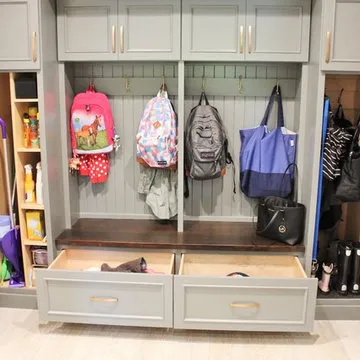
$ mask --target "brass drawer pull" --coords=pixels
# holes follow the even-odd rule
[[[241,54],[244,52],[244,27],[242,24],[240,27],[240,48],[239,50]]]
[[[249,26],[248,31],[248,50],[249,54],[251,54],[253,50],[252,39],[252,26]]]
[[[114,24],[112,27],[112,53],[115,53],[116,51],[116,28]]]
[[[330,62],[331,44],[331,33],[329,32],[327,32],[326,37],[326,47],[325,62],[328,63]]]
[[[255,302],[253,303],[231,303],[230,306],[232,308],[240,308],[244,309],[249,308],[259,308],[260,306],[260,304]]]
[[[32,35],[32,58],[33,62],[36,62],[37,60],[37,51],[36,36],[36,32],[33,32]]]
[[[90,296],[89,301],[94,302],[98,302],[113,303],[118,302],[118,298],[109,298],[95,297],[91,297]]]
[[[122,24],[120,27],[120,53],[124,53],[124,27]]]

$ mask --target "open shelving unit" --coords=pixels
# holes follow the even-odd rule
[[[35,170],[37,162],[41,162],[41,144],[39,148],[25,148],[23,141],[23,114],[28,112],[28,107],[33,106],[38,107],[38,99],[33,98],[25,99],[20,99],[16,98],[15,83],[17,73],[10,73],[10,97],[12,117],[13,139],[14,157],[16,176],[17,197],[18,207],[18,221],[20,228],[21,244],[25,281],[25,287],[33,287],[32,275],[34,266],[32,262],[31,247],[36,246],[47,247],[47,241],[35,241],[28,239],[26,219],[26,212],[30,210],[38,211],[42,211],[45,219],[45,209],[44,205],[39,205],[35,203],[25,203],[25,178],[24,165],[31,164]],[[34,176],[35,181],[35,172],[33,172]]]

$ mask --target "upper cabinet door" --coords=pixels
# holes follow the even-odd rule
[[[61,61],[88,61],[117,60],[118,56],[117,50],[118,50],[116,38],[117,28],[117,0],[63,0],[57,1],[58,7],[57,23],[58,25],[58,59]]]
[[[360,71],[360,42],[357,37],[360,35],[360,0],[326,0],[325,20],[326,18],[323,39],[323,70],[336,71]]]
[[[38,0],[0,0],[0,70],[31,70],[40,68],[39,53],[39,31],[38,4]]]
[[[222,1],[214,0],[183,0],[182,15],[182,56],[184,60],[196,60],[225,61],[244,60],[245,42],[245,12],[246,4],[245,0],[226,0]]]
[[[180,0],[118,0],[119,10],[118,24],[119,32],[119,60],[180,60],[180,8],[181,10]]]
[[[246,60],[253,61],[275,61],[304,62],[308,61],[310,22],[310,0],[247,0],[247,15],[246,20],[247,30],[247,39]]]

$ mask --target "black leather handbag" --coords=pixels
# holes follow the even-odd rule
[[[349,155],[345,162],[343,166],[341,175],[340,182],[336,191],[336,197],[345,202],[356,202],[360,201],[360,148],[359,144],[360,138],[360,118],[359,120],[356,131],[351,144],[350,151]]]
[[[271,197],[267,197],[261,200],[258,207],[258,213],[257,228],[256,232],[258,236],[285,243],[289,245],[294,245],[302,241],[304,233],[305,219],[306,209],[304,205],[297,202],[297,189],[293,188],[291,198]],[[292,164],[296,170],[293,174],[297,175],[297,168],[295,164]]]

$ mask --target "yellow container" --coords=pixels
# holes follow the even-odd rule
[[[44,231],[44,227],[43,214],[41,211],[28,211],[26,213],[27,235],[29,240],[31,240],[42,241],[45,235]]]

